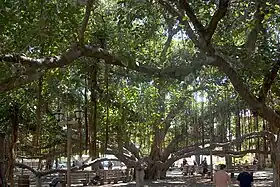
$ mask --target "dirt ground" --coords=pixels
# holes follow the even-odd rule
[[[200,177],[202,176],[188,177],[182,176],[181,172],[179,171],[175,171],[168,173],[167,178],[164,180],[150,181],[145,181],[144,187],[210,187],[214,186],[211,181],[212,180],[205,178]],[[263,171],[259,171],[255,173],[254,174],[254,187],[270,187],[272,183],[272,175],[273,175],[271,170],[267,170]],[[110,184],[104,185],[101,187],[113,187],[117,186],[130,187],[135,187],[135,182],[131,182],[133,183],[128,183]],[[236,187],[238,186],[235,181],[235,178],[236,178],[238,174],[235,174],[235,176],[232,180],[233,182],[233,186]]]

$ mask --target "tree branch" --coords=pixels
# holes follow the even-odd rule
[[[41,176],[39,177],[45,176],[50,174],[59,173],[65,173],[68,171],[65,169],[52,169],[43,171],[37,170],[33,168],[32,167],[25,164],[16,162],[15,165],[15,166],[20,168],[29,170],[30,171],[36,176]],[[74,172],[78,170],[80,170],[86,168],[103,161],[109,161],[107,160],[114,161],[120,161],[117,159],[99,158],[96,159],[90,162],[86,163],[79,167],[76,166],[71,168],[71,171]]]
[[[228,76],[235,89],[239,94],[248,104],[252,109],[252,111],[258,112],[258,116],[259,115],[268,121],[273,125],[276,127],[280,128],[280,116],[272,109],[261,102],[253,95],[252,94],[247,86],[246,86],[241,78],[234,68],[222,57],[218,55],[213,56],[214,59],[215,57],[215,63],[212,64],[218,67],[218,68]]]
[[[255,153],[266,154],[270,153],[266,151],[262,151],[258,149],[251,149],[247,150],[241,151],[223,150],[216,150],[212,151],[212,155],[222,156],[220,157],[222,157],[226,155],[237,156],[241,156],[245,155],[249,153]],[[187,157],[185,156],[190,156],[194,154],[210,155],[210,150],[205,148],[195,152],[196,153],[188,154],[185,155],[181,158]]]
[[[190,19],[193,25],[200,36],[200,37],[204,37],[205,32],[205,28],[200,21],[199,21],[190,5],[189,4],[187,0],[180,0],[179,3],[180,1],[180,6],[184,9],[187,15]]]
[[[226,15],[227,9],[229,5],[229,0],[220,0],[219,3],[218,10],[214,13],[213,17],[212,17],[210,22],[206,28],[206,35],[205,40],[206,38],[207,43],[210,43],[212,37],[215,31],[220,20]]]
[[[86,28],[88,24],[89,19],[91,11],[94,1],[95,0],[88,0],[87,3],[86,10],[83,21],[82,25],[80,30],[79,37],[80,46],[83,46],[84,44],[84,36],[86,29]]]
[[[193,64],[185,66],[172,66],[162,69],[147,66],[142,64],[138,65],[136,64],[135,60],[128,57],[120,57],[115,55],[108,51],[98,47],[88,46],[81,48],[77,47],[77,45],[72,45],[74,46],[60,56],[54,57],[49,57],[38,59],[26,58],[26,56],[13,55],[9,55],[8,54],[9,58],[4,58],[5,55],[0,56],[0,58],[4,59],[11,63],[21,63],[24,58],[24,64],[32,64],[32,68],[27,69],[25,77],[21,77],[24,75],[18,75],[5,79],[0,82],[0,93],[5,92],[29,83],[37,79],[43,75],[45,70],[52,69],[65,66],[70,64],[81,57],[92,57],[97,58],[104,59],[105,63],[127,68],[138,72],[147,74],[151,76],[172,78],[180,80],[187,76],[191,73],[193,73],[193,69],[198,70],[205,64],[210,63],[204,59],[200,59],[196,60]]]
[[[130,142],[125,142],[124,145],[127,150],[131,153],[139,160],[140,158],[140,150],[137,148],[136,147],[134,143]]]
[[[278,72],[280,68],[280,60],[278,60],[274,65],[270,71],[270,73],[269,71],[265,77],[264,77],[262,86],[259,93],[259,97],[258,99],[260,102],[265,103],[265,102],[268,92],[271,88],[271,87],[275,80],[277,76]]]
[[[244,135],[237,139],[235,139],[231,141],[223,143],[213,142],[212,144],[210,141],[203,143],[205,144],[209,144],[209,145],[203,148],[198,147],[202,145],[202,143],[198,143],[194,145],[187,146],[187,147],[174,153],[175,156],[181,158],[182,155],[187,156],[193,155],[197,153],[201,153],[201,151],[206,150],[206,151],[213,150],[218,147],[223,147],[231,145],[234,145],[243,141],[247,139],[250,139],[260,137],[266,137],[270,139],[273,143],[275,141],[275,137],[273,133],[267,131],[264,131],[260,132],[255,132]]]
[[[170,143],[168,145],[164,150],[163,155],[163,157],[167,159],[172,152],[174,152],[175,148],[176,145],[186,137],[182,134],[180,135],[179,135],[172,139]]]
[[[0,93],[3,92],[9,91],[15,88],[17,88],[23,85],[29,84],[30,83],[34,81],[39,79],[39,78],[45,74],[45,71],[41,71],[39,72],[33,70],[25,72],[25,74],[21,74],[16,76],[10,77],[0,82]]]
[[[248,52],[251,52],[255,50],[256,40],[257,42],[257,37],[262,28],[262,23],[264,19],[265,14],[264,13],[261,9],[262,6],[261,1],[257,0],[255,1],[256,5],[256,11],[254,15],[255,22],[255,26],[252,29],[248,36],[247,40],[245,44],[246,49],[247,47]]]
[[[160,58],[162,60],[166,58],[165,56],[166,56],[168,48],[170,47],[172,40],[172,39],[174,36],[175,35],[181,30],[181,27],[179,26],[175,29],[170,28],[173,29],[168,33],[168,37],[164,45],[164,47],[161,53]]]
[[[198,41],[197,37],[190,25],[188,21],[185,19],[184,18],[184,14],[183,14],[179,12],[172,6],[170,4],[163,0],[159,0],[159,3],[166,8],[167,11],[172,15],[178,19],[181,24],[182,22],[182,26],[183,24],[185,28],[184,28],[186,32],[189,37],[194,43],[196,46],[200,46],[200,45]]]
[[[124,164],[128,167],[136,167],[137,163],[138,162],[134,159],[135,158],[128,155],[119,153],[120,152],[116,149],[117,150],[106,150],[106,154],[111,154],[116,156],[121,162],[126,163]]]

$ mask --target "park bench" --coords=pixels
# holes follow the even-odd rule
[[[87,186],[96,175],[94,171],[80,170],[74,170],[76,171],[71,171],[71,177],[70,175],[71,181],[71,185],[78,185]],[[59,176],[54,178],[49,184],[50,187],[54,187],[55,186],[59,183],[63,185],[66,184],[67,178],[67,177],[66,173],[60,173]]]
[[[231,173],[231,177],[234,177],[234,173],[240,173],[242,172],[244,167],[246,166],[242,165],[234,165],[236,166],[231,166],[233,167],[229,168],[225,170],[229,173]],[[249,168],[245,170],[252,173],[256,171],[257,171],[257,165],[250,165],[248,166]]]
[[[113,169],[115,170],[98,170],[96,174],[98,177],[99,175],[99,181],[101,185],[105,183],[105,182],[109,184],[112,180],[114,183],[118,183],[118,181],[122,181],[127,182],[127,177],[129,174],[124,171],[126,170],[117,169]]]
[[[101,184],[114,182],[114,183],[118,183],[118,181],[122,181],[127,182],[131,180],[130,173],[126,173],[124,170],[118,169],[114,169],[116,170],[98,170],[97,172],[91,171],[85,171],[87,170],[81,171],[79,170],[71,172],[71,185],[76,185],[74,186],[80,185],[84,186],[91,185],[96,185],[99,183]],[[54,178],[49,184],[50,187],[54,187],[61,183],[63,187],[66,183],[66,173],[62,173],[64,174],[59,174],[59,176]]]

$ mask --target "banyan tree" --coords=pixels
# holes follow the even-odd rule
[[[279,103],[279,46],[279,16],[280,6],[278,1],[264,0],[247,1],[231,0],[208,1],[202,0],[144,0],[134,1],[130,0],[70,1],[39,1],[29,2],[14,0],[3,2],[1,8],[0,37],[1,41],[0,54],[1,131],[7,133],[9,144],[7,155],[11,161],[22,150],[24,154],[47,155],[57,151],[51,145],[61,145],[65,131],[54,121],[53,112],[62,107],[72,112],[76,107],[83,108],[86,117],[82,120],[76,136],[77,142],[76,147],[89,152],[92,157],[97,157],[99,153],[112,152],[129,165],[136,166],[139,160],[144,160],[148,165],[148,173],[152,173],[152,178],[164,175],[168,166],[178,159],[189,155],[208,154],[218,154],[227,155],[228,162],[231,156],[254,152],[261,159],[262,155],[271,154],[274,170],[274,187],[280,187],[280,143],[278,131],[280,126]],[[24,141],[25,146],[17,147],[18,142]],[[13,161],[7,170],[12,173]],[[58,130],[62,136],[54,136]],[[224,135],[216,138],[215,133]]]

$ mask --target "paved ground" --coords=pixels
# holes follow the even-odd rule
[[[146,181],[144,186],[147,187],[212,187],[213,185],[210,179],[206,179],[199,176],[193,177],[183,177],[181,171],[172,171],[167,174],[167,179],[163,180],[153,181]],[[272,183],[272,170],[267,170],[265,171],[259,171],[255,173],[254,174],[255,183],[254,181],[254,187],[270,187]],[[135,187],[135,183],[131,182],[133,183],[126,183],[114,184],[116,185],[110,184],[104,185],[101,187],[113,187],[117,186],[130,187]],[[234,187],[238,186],[237,184],[233,184]],[[236,173],[235,177],[236,179],[237,175]],[[234,179],[232,183],[235,183]]]

